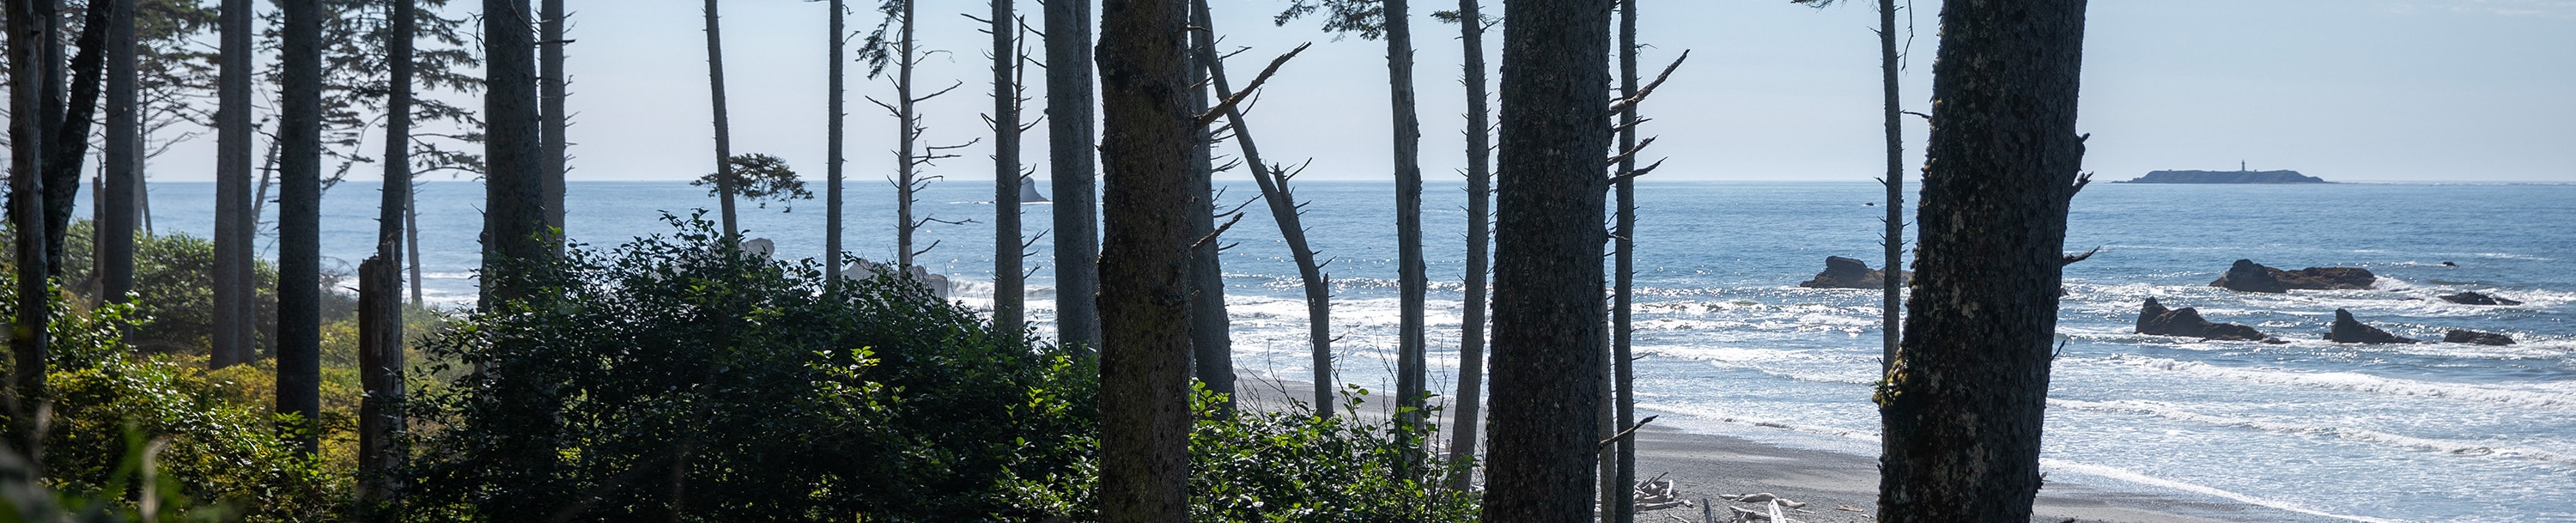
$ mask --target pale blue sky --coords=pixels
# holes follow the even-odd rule
[[[2294,169],[2336,181],[2576,181],[2576,0],[2098,0],[2090,3],[2080,130],[2092,134],[2085,166],[2107,180],[2168,168]],[[1675,180],[1869,180],[1882,167],[1874,4],[1864,0],[1818,11],[1779,0],[1645,0],[1646,61],[1658,66],[1685,48],[1693,57],[1646,107],[1649,134],[1662,136],[1650,156],[1671,158],[1653,177]],[[712,165],[700,3],[693,0],[572,0],[571,61],[575,180],[677,180],[698,177]],[[1317,46],[1283,69],[1250,117],[1273,162],[1316,158],[1313,179],[1387,179],[1389,157],[1384,43],[1323,34],[1309,21],[1276,28],[1268,22],[1284,0],[1214,0],[1226,45],[1254,48],[1234,60],[1241,76],[1302,40]],[[814,180],[823,172],[824,5],[799,0],[750,0],[725,3],[726,52],[735,151],[777,154]],[[987,12],[982,1],[928,0],[921,7],[925,48],[946,49],[917,74],[925,89],[962,81],[967,85],[924,107],[932,143],[960,143],[989,133],[978,116],[990,110],[988,39],[962,14]],[[1456,28],[1428,19],[1427,11],[1455,4],[1422,2],[1414,24],[1425,171],[1442,182],[1464,164]],[[852,180],[879,183],[891,171],[894,119],[859,96],[888,97],[891,85],[854,76],[848,147]],[[1939,1],[1918,0],[1904,100],[1912,111],[1927,108]],[[989,147],[979,144],[931,169],[954,179],[990,179]],[[157,162],[156,179],[197,181],[206,177],[195,144]],[[852,29],[863,31],[878,21],[867,0],[853,0]],[[1029,135],[1024,161],[1044,166],[1043,126]],[[1919,155],[1925,127],[1909,116],[1908,150]],[[1031,86],[1031,118],[1042,109],[1042,85]],[[1037,1],[1020,2],[1034,25]],[[1487,41],[1498,52],[1499,31]]]

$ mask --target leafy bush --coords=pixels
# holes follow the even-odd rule
[[[829,283],[815,264],[775,262],[728,247],[704,219],[674,220],[676,236],[641,239],[605,253],[577,247],[564,260],[529,270],[530,297],[473,316],[427,345],[433,359],[478,367],[441,387],[415,393],[414,417],[422,427],[413,470],[415,516],[430,521],[542,518],[559,521],[691,520],[704,521],[868,520],[905,521],[1020,519],[1004,492],[1016,477],[1065,470],[1080,457],[1048,443],[1090,431],[1095,372],[1057,350],[1035,346],[1020,332],[993,332],[976,316],[896,277]]]
[[[138,306],[130,317],[136,327],[127,344],[149,352],[204,355],[210,350],[214,319],[213,277],[214,247],[210,240],[183,234],[160,235],[136,234],[133,292]],[[56,275],[56,280],[95,303],[101,287],[94,260],[94,222],[78,219],[67,234],[63,274]],[[254,260],[253,279],[257,308],[254,343],[265,354],[271,346],[276,322],[276,266],[265,260]],[[354,298],[334,291],[326,283],[322,307],[327,322],[348,318],[354,311]]]
[[[1398,467],[1408,448],[1418,448],[1419,441],[1402,438],[1390,426],[1361,418],[1359,407],[1367,391],[1355,389],[1342,417],[1318,417],[1305,410],[1225,412],[1221,395],[1199,388],[1192,403],[1195,422],[1191,436],[1191,520],[1229,522],[1473,522],[1479,512],[1474,495],[1440,487],[1440,469],[1429,467],[1406,474]],[[1023,480],[1014,489],[1015,498],[1035,511],[1082,521],[1096,521],[1097,462],[1087,462],[1067,475]],[[1072,443],[1087,453],[1096,448],[1096,440],[1082,439]]]

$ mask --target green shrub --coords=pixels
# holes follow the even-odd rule
[[[130,318],[136,326],[127,344],[142,350],[158,353],[205,355],[210,350],[214,319],[212,286],[214,247],[211,241],[185,234],[136,234],[132,293],[138,306]],[[84,303],[97,303],[100,287],[93,254],[94,223],[88,220],[76,220],[65,238],[64,274],[55,275],[55,280],[85,299]],[[254,260],[253,283],[257,313],[254,341],[259,353],[269,353],[276,321],[276,268],[268,260]],[[354,314],[354,297],[336,292],[326,282],[322,305],[325,321],[338,321]]]
[[[1043,475],[1068,468],[1080,457],[1053,443],[1090,431],[1095,372],[1053,348],[1034,347],[1022,332],[993,332],[978,317],[895,277],[828,284],[815,264],[778,262],[728,249],[704,219],[673,220],[680,233],[638,240],[605,253],[577,247],[563,260],[529,271],[530,297],[475,315],[426,345],[433,359],[479,368],[440,387],[415,393],[414,517],[426,520],[655,521],[677,519],[700,521],[919,521],[1021,519],[1005,490],[1021,475]]]

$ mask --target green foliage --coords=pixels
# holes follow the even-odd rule
[[[1096,371],[1052,348],[1036,347],[1018,333],[992,331],[979,318],[897,277],[829,283],[817,266],[746,255],[724,242],[705,219],[673,220],[680,233],[637,240],[607,252],[575,248],[562,260],[523,273],[532,296],[471,317],[426,344],[432,359],[479,367],[439,388],[424,388],[413,396],[420,434],[412,474],[415,516],[428,520],[469,521],[541,517],[555,521],[738,521],[1023,519],[1004,494],[1016,477],[1058,474],[1082,457],[1056,443],[1090,431]]]
[[[1356,33],[1364,40],[1376,40],[1382,37],[1385,30],[1384,0],[1291,0],[1289,5],[1279,14],[1274,16],[1274,25],[1284,26],[1290,21],[1322,12],[1323,30],[1335,34],[1338,40],[1343,34]]]
[[[737,154],[729,159],[733,181],[733,189],[738,196],[756,203],[763,209],[771,201],[782,203],[782,207],[792,212],[785,204],[800,199],[812,199],[813,195],[790,167],[781,159],[771,154]],[[721,187],[717,183],[720,173],[710,173],[690,183],[694,185],[709,187],[709,196],[720,196]]]
[[[137,306],[130,318],[136,326],[127,344],[149,352],[205,355],[212,345],[214,300],[212,291],[214,250],[211,241],[185,234],[159,235],[137,233],[135,240],[133,295]],[[95,223],[87,220],[76,221],[66,237],[65,272],[56,278],[77,291],[79,295],[93,302],[99,299],[100,284],[94,256]],[[270,346],[276,321],[276,268],[266,260],[255,260],[253,274],[258,311],[254,343],[259,347]],[[325,318],[335,322],[354,314],[354,297],[325,291],[323,307]]]
[[[1191,436],[1191,520],[1226,522],[1463,522],[1476,520],[1478,505],[1474,495],[1441,489],[1441,469],[1423,470],[1411,475],[1398,474],[1407,449],[1419,448],[1419,439],[1406,439],[1388,424],[1365,421],[1358,410],[1366,391],[1354,387],[1343,417],[1318,417],[1304,410],[1227,412],[1221,408],[1223,395],[1197,388],[1192,405],[1196,421]],[[1096,521],[1097,462],[1086,461],[1069,475],[1026,479],[1013,487],[1018,502],[1045,513],[1063,515],[1082,521]],[[1084,439],[1074,442],[1088,456],[1097,445],[1096,440]]]
[[[62,311],[48,327],[53,339],[48,361],[48,422],[43,455],[47,480],[68,494],[66,506],[115,512],[105,502],[135,503],[124,494],[139,466],[135,452],[140,441],[153,441],[156,476],[167,481],[157,496],[163,499],[199,499],[236,510],[245,521],[329,521],[348,498],[345,472],[332,470],[322,461],[295,455],[289,443],[271,432],[272,416],[264,405],[243,401],[220,375],[247,372],[235,369],[209,374],[201,356],[137,354],[119,338],[137,305],[108,305],[84,312],[69,309],[62,294],[55,295],[53,310]],[[191,513],[173,510],[158,512],[164,522]],[[13,304],[0,307],[14,318]],[[0,283],[15,279],[12,275],[0,274]],[[31,508],[20,499],[17,508]],[[0,477],[10,474],[0,465]]]

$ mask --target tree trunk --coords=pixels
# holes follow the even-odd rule
[[[399,483],[394,478],[405,456],[392,446],[405,424],[402,413],[404,355],[402,350],[403,328],[400,296],[401,250],[411,186],[410,157],[413,57],[417,10],[415,0],[391,0],[388,15],[391,25],[386,57],[390,69],[383,188],[379,208],[379,222],[375,254],[359,265],[360,377],[364,393],[359,420],[360,455],[359,516],[363,522],[398,522]]]
[[[1457,395],[1452,399],[1453,434],[1450,445],[1453,468],[1448,481],[1451,490],[1467,492],[1473,469],[1464,465],[1476,457],[1484,359],[1486,303],[1491,189],[1490,136],[1481,8],[1477,0],[1461,0],[1459,9],[1464,57],[1462,65],[1468,107],[1466,137],[1468,210],[1467,246]]]
[[[1883,371],[1895,361],[1901,335],[1902,293],[1906,279],[1898,276],[1903,265],[1904,226],[1903,207],[1902,127],[1898,77],[1899,67],[1895,33],[1895,0],[1879,0],[1880,28],[1878,32],[1882,61],[1884,121],[1886,145],[1886,171],[1883,180],[1887,191],[1886,195],[1883,244],[1885,257],[1883,266],[1888,277],[1883,278],[1882,317]]]
[[[55,122],[50,128],[55,134],[46,144],[50,150],[44,163],[45,175],[47,263],[50,274],[67,274],[61,263],[66,252],[65,237],[70,228],[88,149],[89,139],[102,93],[106,41],[109,9],[87,9],[84,15],[84,25],[75,42],[81,50],[68,65],[73,76],[69,99],[61,99],[59,78],[48,78],[48,97],[55,99],[44,111],[44,117]],[[63,52],[58,41],[49,53],[57,57]],[[61,63],[58,57],[50,65]]]
[[[1621,154],[1616,172],[1621,176],[1616,187],[1616,219],[1613,305],[1611,326],[1616,414],[1615,430],[1624,430],[1635,424],[1632,343],[1633,288],[1636,205],[1634,179],[1626,176],[1637,171],[1635,154]],[[1634,523],[1635,507],[1630,492],[1635,482],[1636,451],[1634,438],[1613,443],[1616,453],[1611,483],[1616,490],[1608,493],[1613,500],[1608,520],[1612,523]],[[1619,29],[1620,98],[1634,98],[1639,89],[1637,26],[1638,0],[1621,0]],[[1637,147],[1637,103],[1622,104],[1617,152],[1628,153]]]
[[[407,262],[409,273],[409,289],[411,305],[415,307],[426,307],[424,296],[420,249],[417,204],[417,185],[405,189],[403,214],[405,239],[403,241],[406,253],[402,259]]]
[[[538,44],[542,54],[539,60],[541,139],[540,146],[541,200],[547,225],[560,234],[565,225],[566,208],[565,177],[568,171],[568,113],[566,107],[567,87],[564,69],[566,38],[564,0],[540,0],[539,22],[541,34]],[[557,252],[561,252],[564,244],[556,243]]]
[[[1191,127],[1193,144],[1188,164],[1192,174],[1188,190],[1193,198],[1188,217],[1193,244],[1188,272],[1191,315],[1192,363],[1198,379],[1211,391],[1231,395],[1235,393],[1235,380],[1231,362],[1230,323],[1224,301],[1225,296],[1221,265],[1221,241],[1215,238],[1212,146],[1213,138],[1204,124]],[[1191,87],[1185,95],[1191,115],[1202,114],[1211,109],[1205,85],[1207,73],[1196,58],[1184,55],[1185,79]],[[1212,35],[1207,31],[1190,31],[1192,49],[1212,45]],[[1189,0],[1191,6],[1206,0]],[[1231,410],[1230,400],[1222,409]]]
[[[133,0],[107,0],[106,29],[106,112],[102,161],[105,168],[99,198],[102,202],[94,240],[101,277],[101,296],[107,303],[125,303],[133,285],[135,233],[137,228],[136,191],[138,185],[139,133],[134,25],[136,13]]]
[[[485,309],[526,296],[522,276],[528,264],[541,262],[555,251],[546,235],[541,144],[542,138],[535,45],[528,0],[485,0],[484,35],[486,62],[486,182],[484,284],[483,305]]]
[[[1610,0],[1510,0],[1506,1],[1498,172],[1501,176],[1494,279],[1512,284],[1495,288],[1490,427],[1484,521],[1501,523],[1582,521],[1592,517],[1600,390],[1605,372],[1602,247],[1607,233],[1600,227],[1611,125],[1607,106]]]
[[[280,188],[278,230],[278,326],[276,332],[276,412],[301,416],[293,426],[283,428],[300,453],[309,455],[318,451],[320,404],[320,259],[319,244],[322,102],[322,24],[325,14],[318,0],[286,0],[279,3],[284,18],[281,51],[282,76],[280,118]]]
[[[1099,304],[1105,339],[1100,351],[1101,519],[1107,523],[1186,522],[1188,469],[1190,312],[1186,295],[1190,242],[1188,220],[1206,194],[1189,192],[1191,148],[1203,148],[1187,98],[1185,0],[1105,0],[1097,65],[1101,71],[1104,130],[1100,152],[1104,167],[1106,223]]]
[[[43,159],[48,129],[42,118],[10,118],[11,173],[10,212],[15,231],[17,283],[11,341],[14,360],[10,385],[5,397],[12,447],[24,450],[30,463],[42,465],[41,422],[34,416],[44,398],[48,343],[46,327],[51,317],[44,237]],[[12,79],[44,78],[53,63],[45,59],[45,48],[52,39],[53,0],[13,0],[8,2],[8,47]],[[11,88],[11,115],[42,114],[43,89],[23,88]]]
[[[993,320],[996,331],[1009,334],[1015,339],[1025,328],[1025,289],[1022,271],[1026,247],[1021,236],[1020,173],[1020,148],[1022,125],[1019,118],[1020,92],[1016,77],[1020,59],[1014,33],[1017,21],[1012,0],[989,0],[993,64],[993,102],[995,213]]]
[[[829,0],[829,30],[827,117],[827,161],[826,228],[824,266],[828,282],[840,282],[843,266],[843,170],[845,161],[844,148],[846,111],[845,104],[845,52],[848,34],[845,24],[846,10],[843,0]]]
[[[732,158],[721,46],[718,0],[706,0],[704,6],[705,28],[707,44],[716,159],[717,188],[720,195],[720,215],[725,238],[729,244],[740,241],[735,202],[736,189]]]
[[[920,160],[915,153],[921,128],[915,111],[917,99],[913,97],[913,73],[916,63],[914,32],[915,8],[913,0],[901,0],[899,40],[897,44],[896,114],[898,121],[898,163],[896,187],[898,200],[897,213],[898,223],[896,257],[899,268],[913,266],[916,253],[913,247],[913,235],[922,223],[913,218],[913,207],[919,187],[915,177]]]
[[[1050,180],[1052,187],[1058,342],[1085,354],[1101,344],[1100,321],[1094,300],[1099,288],[1099,240],[1094,143],[1095,136],[1092,49],[1091,0],[1047,0],[1044,5]]]
[[[1422,246],[1421,201],[1422,183],[1418,151],[1420,135],[1413,81],[1413,49],[1410,43],[1409,19],[1406,0],[1382,0],[1390,85],[1399,268],[1400,306],[1398,380],[1398,409],[1412,409],[1399,416],[1398,430],[1407,438],[1423,434],[1422,409],[1427,399],[1426,318],[1427,280]],[[1421,465],[1420,448],[1410,449],[1403,465],[1408,469]]]
[[[1882,409],[1884,453],[1878,511],[1889,522],[2025,522],[2041,484],[2038,463],[2059,296],[2069,201],[2078,187],[2083,145],[2075,130],[2086,2],[2082,0],[1978,1],[1953,2],[1943,7],[1925,185],[1917,220],[1922,234],[1903,341],[1889,380],[1875,397]]]
[[[217,132],[217,208],[213,239],[215,250],[213,265],[214,326],[209,366],[218,369],[252,360],[257,309],[252,268],[257,216],[253,210],[252,195],[254,129],[252,125],[253,2],[249,0],[223,0],[219,22],[222,27],[219,46]]]
[[[1288,187],[1288,176],[1264,160],[1239,106],[1228,106],[1224,113],[1243,159],[1259,189],[1299,270],[1309,314],[1310,340],[1314,357],[1313,387],[1315,391],[1314,414],[1329,418],[1333,413],[1335,389],[1332,375],[1329,282],[1306,239],[1298,205]],[[1219,99],[1237,96],[1230,83],[1221,56],[1215,52],[1212,38],[1194,43],[1192,52],[1196,62],[1204,67]],[[1192,2],[1195,24],[1214,33],[1211,15],[1204,0]],[[1229,363],[1225,377],[1232,377]]]

